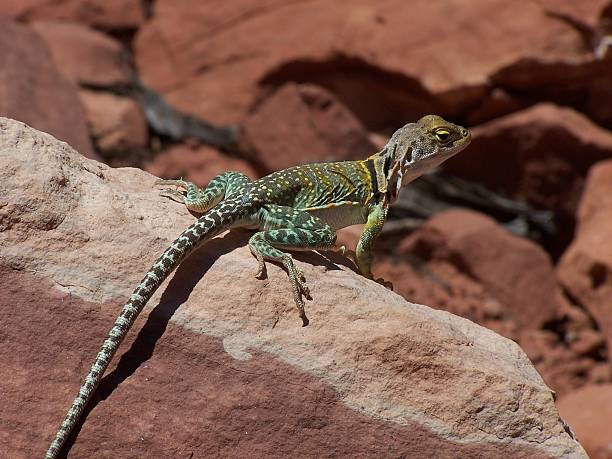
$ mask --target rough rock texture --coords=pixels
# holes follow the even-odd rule
[[[608,459],[612,458],[612,421],[612,384],[585,387],[559,400],[558,404],[560,413],[563,419],[570,424],[576,435],[587,451],[591,459]]]
[[[224,172],[231,171],[241,172],[254,179],[258,178],[258,174],[252,166],[244,160],[226,155],[211,147],[185,144],[181,144],[172,147],[156,156],[154,160],[144,166],[145,170],[159,177],[168,179],[181,178],[195,183],[200,186],[206,185],[213,177]]]
[[[258,95],[261,85],[279,85],[289,80],[314,82],[332,89],[369,128],[401,123],[430,111],[451,115],[466,111],[488,98],[492,79],[499,85],[525,90],[559,87],[558,93],[587,82],[602,65],[591,65],[592,56],[578,31],[563,21],[547,16],[546,11],[561,6],[527,2],[518,9],[513,3],[502,0],[475,0],[468,9],[464,2],[418,0],[407,3],[401,0],[339,2],[333,9],[326,0],[288,3],[282,0],[214,2],[160,0],[155,3],[153,18],[140,29],[135,44],[135,56],[142,80],[163,93],[176,107],[222,123],[235,122],[242,118]],[[594,20],[607,0],[582,0],[580,8],[569,8],[577,19]],[[202,103],[194,106],[194,97]]]
[[[612,225],[612,161],[604,161],[594,166],[590,171],[578,212],[578,224],[574,241],[563,255],[558,265],[558,273],[560,281],[576,300],[589,311],[606,337],[608,344],[608,349],[612,349],[612,241],[610,237]]]
[[[476,302],[482,306],[489,301],[492,315],[500,314],[515,324],[519,329],[540,327],[558,316],[564,305],[556,280],[552,263],[547,253],[533,242],[514,236],[490,218],[474,211],[457,209],[440,213],[428,220],[424,226],[406,238],[398,248],[397,255],[414,256],[426,262],[452,265],[457,275],[462,274],[465,281],[480,286],[479,293],[490,300],[485,302],[481,296]],[[452,287],[445,296],[447,302],[462,301],[461,293],[468,293],[469,289],[456,292]],[[437,274],[439,290],[444,291],[445,278],[441,272]],[[401,279],[398,275],[398,289],[404,289]],[[431,278],[429,284],[436,284]]]
[[[78,23],[45,21],[33,23],[32,27],[41,35],[49,47],[58,70],[66,77],[76,83],[98,86],[110,86],[130,83],[130,70],[126,52],[120,42],[100,32]]]
[[[361,159],[378,150],[370,140],[367,131],[351,112],[330,93],[323,88],[308,84],[287,83],[266,99],[244,120],[241,143],[244,151],[267,172],[283,169],[298,164],[327,160],[338,160]]]
[[[64,20],[85,23],[102,29],[115,31],[135,28],[142,24],[145,18],[144,9],[145,2],[138,0],[3,0],[0,4],[0,15],[6,15],[16,19],[27,20]]]
[[[148,126],[141,106],[133,99],[126,97],[118,96],[108,92],[81,90],[79,96],[85,108],[87,119],[91,134],[98,149],[103,152],[106,159],[115,157],[134,150],[142,150],[148,146]]]
[[[392,257],[382,258],[375,265],[374,274],[392,282],[396,291],[410,301],[425,303],[472,320],[520,343],[548,384],[561,394],[592,381],[610,381],[610,375],[603,374],[598,359],[604,343],[602,334],[594,329],[589,317],[578,308],[571,306],[561,293],[550,257],[543,249],[531,241],[512,235],[492,219],[474,211],[464,210],[449,210],[433,217],[421,228],[403,240]],[[563,322],[563,339],[545,328]]]
[[[88,157],[98,157],[94,153],[88,134],[83,108],[77,94],[76,87],[60,75],[43,40],[35,33],[26,27],[0,17],[0,115],[18,119],[51,134],[68,143]]]
[[[584,451],[564,430],[549,390],[518,346],[490,331],[448,313],[413,304],[340,266],[313,254],[298,263],[310,280],[315,300],[308,305],[311,326],[300,328],[284,272],[270,265],[265,283],[252,278],[256,264],[244,246],[247,234],[229,234],[216,239],[188,259],[150,304],[156,307],[147,319],[141,317],[121,359],[101,388],[104,401],[97,404],[85,422],[71,453],[74,457],[147,455],[153,457],[220,455],[300,455],[425,456],[435,450],[437,457],[586,457]],[[0,436],[0,449],[12,457],[41,456],[112,318],[152,260],[192,218],[185,209],[150,192],[154,177],[136,169],[112,169],[79,156],[69,147],[18,122],[2,119],[0,125],[1,216],[0,257],[2,286],[9,300],[1,302],[3,345],[0,349],[1,392],[9,394],[0,415],[4,436]]]
[[[597,126],[586,117],[576,111],[551,104],[540,104],[472,129],[473,139],[469,149],[444,164],[447,170],[463,177],[479,181],[494,189],[500,189],[514,197],[524,199],[539,208],[553,209],[564,215],[573,217],[584,183],[584,179],[590,166],[601,159],[612,158],[612,133]]]

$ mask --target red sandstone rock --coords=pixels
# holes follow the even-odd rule
[[[601,342],[602,338],[601,333],[591,329],[584,328],[574,335],[568,334],[564,338],[570,341],[570,345],[559,338],[558,334],[545,330],[525,330],[521,332],[518,341],[548,385],[555,390],[557,396],[562,397],[588,384],[610,382],[611,380],[609,363],[598,358],[594,359],[590,352],[584,353],[585,345],[591,339],[591,349],[602,349]]]
[[[605,384],[586,387],[560,399],[558,405],[561,416],[568,423],[575,433],[578,439],[585,447],[591,459],[608,459],[612,458],[612,414],[612,384]]]
[[[484,328],[448,313],[409,303],[375,283],[342,268],[327,270],[328,263],[313,254],[297,262],[309,279],[314,299],[307,307],[312,325],[301,328],[284,271],[270,264],[267,282],[252,278],[257,264],[244,245],[249,235],[233,233],[217,238],[187,259],[151,302],[152,312],[140,318],[99,391],[104,400],[92,408],[70,452],[76,457],[111,456],[183,457],[212,455],[249,457],[280,456],[372,456],[451,457],[586,457],[584,451],[564,430],[550,392],[518,346]],[[54,139],[12,120],[0,119],[0,193],[4,202],[0,241],[0,287],[8,301],[0,301],[3,344],[0,348],[1,390],[6,396],[0,415],[0,449],[8,456],[41,456],[120,305],[161,250],[194,219],[182,205],[159,198],[150,188],[156,177],[132,168],[114,169],[86,159]]]
[[[243,122],[242,149],[251,156],[253,161],[269,172],[283,169],[298,164],[329,160],[362,159],[377,151],[377,147],[370,141],[368,133],[354,115],[330,93],[325,89],[312,85],[299,85],[292,82],[284,85],[259,105]]]
[[[43,38],[49,47],[58,70],[69,79],[77,83],[99,86],[105,86],[125,84],[130,83],[130,72],[126,52],[118,41],[109,36],[81,24],[66,22],[36,22],[32,26]]]
[[[123,152],[129,152],[133,150],[141,150],[147,147],[148,141],[148,127],[142,110],[139,104],[131,98],[118,96],[105,92],[97,92],[86,90],[80,90],[79,95],[85,108],[92,137],[94,138],[98,149],[106,153],[105,157],[119,155]]]
[[[156,156],[153,161],[145,165],[144,169],[153,174],[166,179],[181,178],[195,183],[200,186],[204,186],[215,176],[228,171],[236,171],[241,172],[254,179],[259,177],[257,173],[246,161],[226,155],[213,148],[205,146],[192,146],[185,144],[174,146]]]
[[[281,0],[217,2],[214,9],[206,2],[161,0],[155,3],[153,18],[140,29],[135,42],[135,56],[143,81],[163,93],[175,107],[220,123],[238,122],[258,98],[262,83],[277,84],[292,80],[313,82],[331,88],[370,129],[412,120],[425,112],[442,111],[449,115],[461,113],[487,97],[491,74],[510,82],[519,75],[528,73],[531,78],[557,78],[562,68],[566,77],[572,70],[583,83],[595,70],[584,64],[592,61],[592,54],[586,49],[578,32],[566,23],[546,15],[545,7],[537,2],[527,2],[519,7],[505,0],[480,0],[471,2],[469,9],[461,2],[419,0],[408,3],[402,0],[377,1],[357,0],[332,9],[325,0],[286,4]],[[589,19],[597,15],[607,0],[582,0],[579,8],[573,7],[576,17]]]
[[[500,312],[522,329],[527,328],[538,328],[557,317],[562,308],[563,300],[556,284],[555,272],[549,256],[544,250],[531,241],[514,236],[488,217],[473,211],[465,210],[450,210],[434,216],[419,230],[406,238],[399,248],[399,253],[415,255],[427,261],[444,261],[453,265],[459,272],[472,279],[482,286],[490,299],[499,304]]]
[[[589,317],[579,309],[570,305],[561,294],[549,256],[538,246],[532,242],[512,235],[488,217],[468,210],[451,210],[437,215],[401,243],[394,255],[375,263],[374,274],[392,282],[396,291],[408,300],[430,305],[470,319],[520,343],[547,383],[559,394],[565,394],[592,381],[610,381],[610,375],[603,374],[599,368],[604,347],[602,334],[594,329]],[[563,322],[563,337],[540,328]]]
[[[0,54],[2,61],[0,65],[0,115],[7,116],[23,121],[38,129],[51,133],[59,139],[69,143],[83,154],[90,157],[97,157],[94,152],[88,135],[84,111],[74,85],[62,77],[58,71],[44,42],[38,35],[28,28],[8,20],[0,18]]]
[[[56,20],[82,22],[102,29],[111,30],[133,29],[141,25],[144,20],[144,9],[142,0],[7,0],[3,0],[0,4],[0,15],[7,15],[12,18],[26,20]]]
[[[380,257],[375,261],[374,270],[375,275],[393,283],[394,291],[410,301],[429,305],[434,308],[447,311],[478,323],[504,336],[517,341],[519,336],[517,323],[501,303],[483,287],[478,281],[473,279],[459,268],[446,261],[432,260],[426,261],[410,254],[404,254],[399,256],[386,258]],[[415,264],[417,268],[413,267],[411,263]]]
[[[567,216],[573,216],[579,198],[581,194],[585,176],[590,166],[601,159],[612,158],[612,133],[597,126],[583,115],[570,109],[548,104],[539,104],[530,108],[477,127],[472,130],[473,140],[468,150],[446,162],[445,168],[455,174],[484,183],[493,189],[501,189],[513,197],[524,199],[537,207],[556,210]]]
[[[612,161],[605,161],[595,165],[590,171],[577,215],[578,223],[574,240],[563,255],[558,265],[558,275],[561,282],[574,298],[589,311],[606,337],[608,344],[608,349],[612,349],[612,241],[611,237],[612,219]]]

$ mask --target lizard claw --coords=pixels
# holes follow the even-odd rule
[[[301,282],[304,283],[306,280],[305,276],[302,271],[299,268],[295,267],[296,275]]]
[[[344,255],[347,250],[346,246],[344,245],[340,245],[342,246],[335,246],[333,250],[341,254],[342,255]]]
[[[154,182],[154,186],[176,186],[180,188],[187,188],[187,182],[181,179],[175,180],[159,179]]]
[[[379,284],[392,291],[394,290],[394,286],[393,286],[392,282],[384,280],[383,278],[379,278],[374,280]]]
[[[258,263],[258,269],[255,275],[255,278],[260,279],[264,279],[266,276],[266,265],[264,260],[262,256],[256,255],[256,256]]]
[[[168,198],[172,200],[178,202],[183,203],[185,202],[187,183],[182,180],[175,180],[157,179],[153,186],[175,186],[179,188],[177,190],[169,188],[164,189],[160,191],[160,195]]]
[[[356,264],[356,255],[355,251],[348,249],[344,248],[346,249],[341,253],[348,258]],[[342,247],[344,247],[343,245]]]
[[[182,203],[184,203],[185,197],[185,195],[181,192],[177,190],[167,189],[165,189],[160,192],[160,196],[167,197],[174,201]]]
[[[308,300],[312,300],[312,299],[309,288],[306,284],[306,280],[305,276],[301,270],[297,268],[295,268],[297,280],[298,282],[298,286],[301,292]]]

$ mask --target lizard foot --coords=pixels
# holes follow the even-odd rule
[[[177,186],[177,187],[186,189],[188,185],[183,179],[174,180],[158,179],[154,184],[154,186]]]
[[[168,188],[164,189],[160,191],[160,195],[168,198],[172,200],[178,202],[183,203],[185,202],[187,183],[182,180],[172,180],[158,179],[154,184],[154,186],[175,186],[179,188],[179,190]]]
[[[291,256],[287,255],[283,262],[288,272],[292,286],[294,299],[299,313],[299,315],[303,322],[303,326],[308,326],[309,321],[305,313],[305,303],[303,297],[309,300],[312,300],[309,289],[306,284],[306,280],[302,271],[295,265]]]
[[[355,251],[348,249],[345,248],[343,252],[342,250],[342,255],[343,255],[351,260],[352,262],[356,264],[356,255]],[[345,247],[343,246],[342,246],[343,248]]]
[[[347,249],[345,245],[340,245],[342,246],[335,246],[332,250],[344,256],[347,251]]]
[[[303,327],[308,326],[309,322],[309,320],[306,315],[305,312],[304,307],[305,305],[303,300],[298,296],[296,296],[295,300],[299,315],[302,320],[302,325]]]
[[[312,300],[312,296],[311,296],[309,288],[306,284],[306,279],[303,273],[300,269],[296,267],[295,269],[296,273],[297,281],[299,289],[302,295],[304,295],[308,300]]]
[[[267,273],[266,264],[262,255],[258,252],[252,251],[252,254],[256,257],[258,264],[258,269],[255,275],[255,278],[259,279],[263,279],[265,278]]]
[[[379,279],[374,279],[377,283],[392,291],[394,290],[394,286],[393,286],[392,282],[384,280],[383,278],[377,278]]]
[[[182,203],[184,203],[185,197],[185,196],[181,191],[170,189],[165,189],[160,192],[160,196],[167,197],[174,201]]]

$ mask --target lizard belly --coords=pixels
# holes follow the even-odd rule
[[[339,229],[356,224],[361,224],[366,222],[367,216],[363,206],[358,202],[345,201],[340,203],[324,206],[307,208],[303,209],[312,215],[320,218],[333,228],[335,229]]]

